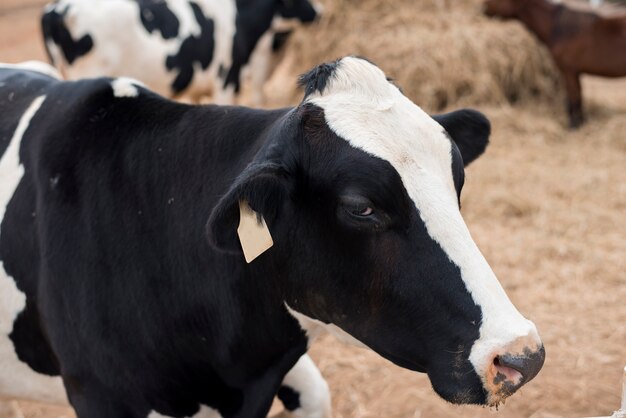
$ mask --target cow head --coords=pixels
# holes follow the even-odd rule
[[[207,227],[212,241],[218,249],[238,248],[235,232],[238,220],[238,202],[246,199],[254,210],[266,217],[275,245],[249,266],[270,275],[281,286],[282,302],[311,338],[323,328],[346,340],[368,347],[400,366],[428,374],[434,388],[444,399],[457,403],[497,404],[535,376],[543,364],[544,350],[535,326],[515,309],[471,237],[460,213],[459,198],[464,180],[464,166],[481,154],[487,145],[490,126],[486,118],[476,111],[466,110],[430,117],[401,93],[376,66],[361,58],[347,57],[333,63],[321,65],[302,77],[306,98],[270,129],[266,144],[213,211]]]
[[[484,14],[490,17],[499,17],[505,19],[509,19],[514,18],[518,15],[518,11],[520,7],[520,1],[510,0],[486,0],[483,5]]]

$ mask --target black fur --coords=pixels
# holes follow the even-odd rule
[[[235,22],[236,26],[236,31],[233,41],[232,60],[232,64],[228,71],[223,87],[233,86],[235,92],[239,92],[241,83],[240,74],[243,67],[248,63],[252,53],[258,41],[265,32],[270,28],[274,13],[274,0],[263,0],[259,1],[249,0],[236,0],[237,13]]]
[[[296,391],[290,387],[283,384],[278,391],[277,396],[281,401],[286,409],[290,411],[294,411],[301,407],[300,400],[300,394]]]
[[[60,374],[60,370],[58,362],[51,348],[45,332],[41,327],[41,321],[36,303],[32,298],[30,298],[24,311],[21,312],[14,323],[12,332],[9,336],[16,348],[16,352],[20,360],[28,365],[34,370],[39,373],[52,376],[56,376]],[[38,271],[33,266],[33,271]]]
[[[46,12],[42,16],[42,30],[45,41],[52,41],[60,47],[68,64],[72,64],[76,59],[88,53],[94,46],[92,37],[88,34],[84,35],[79,39],[75,41],[67,28],[64,19],[68,10],[67,8],[61,13],[54,10]],[[49,51],[47,51],[50,60],[53,61]]]
[[[281,51],[285,46],[289,38],[293,32],[292,30],[283,31],[275,32],[273,37],[272,44],[272,51],[275,53]]]
[[[484,152],[488,144],[491,128],[489,120],[481,113],[471,109],[464,109],[440,115],[432,116],[438,123],[442,125],[447,132],[454,140],[461,154],[464,165],[467,166]]]
[[[0,230],[3,238],[7,236],[19,237],[20,239],[8,241],[0,238],[0,258],[3,262],[3,269],[12,277],[20,277],[16,284],[22,292],[33,296],[27,299],[26,309],[17,316],[10,337],[15,345],[18,358],[28,364],[36,371],[48,375],[59,375],[59,365],[49,345],[47,336],[42,328],[36,299],[37,285],[37,278],[40,266],[38,257],[34,257],[27,263],[23,263],[23,256],[37,249],[38,245],[34,222],[36,215],[35,196],[31,193],[33,189],[31,179],[25,177],[16,190],[6,209],[7,213],[13,213],[14,217],[10,222],[3,220]],[[3,155],[17,127],[20,118],[35,98],[45,93],[47,89],[58,81],[40,73],[31,71],[4,69],[0,90],[0,108],[3,114],[0,118],[0,155]],[[22,150],[20,158],[23,160],[29,158]]]
[[[0,156],[4,153],[17,127],[20,118],[25,111],[34,99],[45,92],[51,80],[49,77],[37,72],[27,71],[28,76],[24,76],[25,71],[3,69],[3,75],[2,84],[0,84],[0,107],[3,112],[2,118],[3,124],[0,125]]]
[[[202,69],[206,69],[212,61],[215,43],[214,36],[214,24],[213,20],[206,17],[196,2],[190,2],[195,17],[201,29],[200,37],[196,37],[191,35],[184,40],[176,54],[168,56],[166,60],[166,66],[168,70],[177,69],[179,72],[172,84],[172,91],[175,93],[181,93],[191,82],[194,75],[194,63],[199,63]]]
[[[139,87],[139,97],[114,98],[109,78],[64,83],[27,72],[0,69],[0,97],[13,90],[20,110],[43,92],[47,97],[24,136],[20,149],[25,173],[7,209],[0,234],[0,260],[27,297],[27,309],[16,322],[13,338],[21,358],[37,371],[61,374],[72,404],[80,418],[145,417],[152,410],[174,417],[192,416],[202,404],[218,409],[224,417],[265,417],[285,375],[307,349],[307,338],[284,304],[323,322],[332,322],[400,366],[428,373],[436,391],[450,401],[485,403],[483,386],[467,358],[477,336],[482,313],[466,290],[457,267],[430,235],[391,164],[352,147],[327,127],[323,110],[311,105],[269,111],[217,106],[194,107],[170,102]],[[265,217],[275,245],[248,265],[244,260],[235,234],[241,198]],[[366,219],[354,218],[352,202],[365,200],[375,207],[375,216]],[[5,101],[0,110],[0,133],[20,118]],[[463,132],[450,114],[446,119],[453,135]]]
[[[143,25],[150,34],[157,29],[164,39],[169,39],[174,38],[178,35],[180,23],[177,17],[169,8],[167,4],[161,0],[136,0],[140,8],[140,17]]]
[[[233,85],[235,92],[239,92],[241,83],[240,74],[243,67],[248,63],[256,45],[263,34],[269,30],[274,16],[279,16],[287,18],[295,18],[304,23],[312,22],[317,17],[317,13],[309,0],[237,0],[236,32],[233,41],[232,64],[224,81],[224,88]]]
[[[323,93],[329,81],[333,76],[336,70],[338,65],[340,65],[340,60],[328,63],[324,63],[319,65],[310,71],[300,76],[297,84],[304,89],[305,97],[316,92]]]
[[[275,0],[275,14],[287,19],[296,19],[303,23],[310,23],[318,18],[317,12],[310,0]]]

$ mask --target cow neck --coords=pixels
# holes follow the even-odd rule
[[[302,332],[300,326],[288,312],[284,304],[286,290],[285,285],[288,281],[288,276],[284,272],[286,263],[283,257],[277,256],[272,248],[248,265],[244,259],[243,254],[237,255],[241,270],[246,272],[238,282],[240,292],[247,295],[243,306],[245,321],[255,324],[256,328],[264,330],[262,335],[255,339],[255,343],[251,345],[244,336],[243,345],[250,355],[257,356],[262,352],[267,353],[280,363],[282,358],[292,351],[296,345],[300,356],[306,352],[307,340]]]

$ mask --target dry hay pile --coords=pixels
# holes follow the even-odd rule
[[[558,76],[547,50],[538,47],[537,41],[518,24],[490,20],[481,15],[481,1],[475,0],[332,0],[325,1],[325,15],[321,22],[298,32],[291,43],[292,74],[304,72],[316,64],[350,54],[365,56],[379,65],[390,77],[394,78],[405,94],[430,111],[441,110],[453,104],[458,106],[483,103],[493,104],[541,99],[554,101],[558,83]]]

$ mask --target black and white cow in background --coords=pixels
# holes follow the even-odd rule
[[[544,362],[544,348],[534,325],[516,310],[473,241],[458,208],[465,166],[484,152],[491,127],[479,112],[466,110],[430,117],[401,93],[378,67],[360,58],[348,57],[317,67],[300,79],[306,95],[298,107],[269,111],[235,107],[191,106],[168,101],[124,78],[64,82],[36,72],[10,67],[0,70],[1,191],[0,196],[0,367],[0,395],[60,402],[68,399],[80,418],[188,416],[265,417],[276,393],[296,417],[328,417],[326,384],[305,354],[312,339],[325,330],[359,346],[368,347],[401,367],[428,374],[435,392],[450,402],[497,405],[536,375]],[[252,231],[270,231],[274,244],[248,264],[241,251],[253,242],[237,238],[238,222],[252,223]]]
[[[262,88],[283,49],[286,37],[294,27],[294,22],[310,23],[318,17],[317,8],[308,0],[59,0],[47,6],[42,17],[42,29],[46,48],[51,61],[68,80],[102,76],[124,76],[137,79],[159,94],[196,103],[205,95],[212,94],[215,103],[232,104],[241,86],[243,69],[249,65],[253,104],[260,105],[264,100]]]

